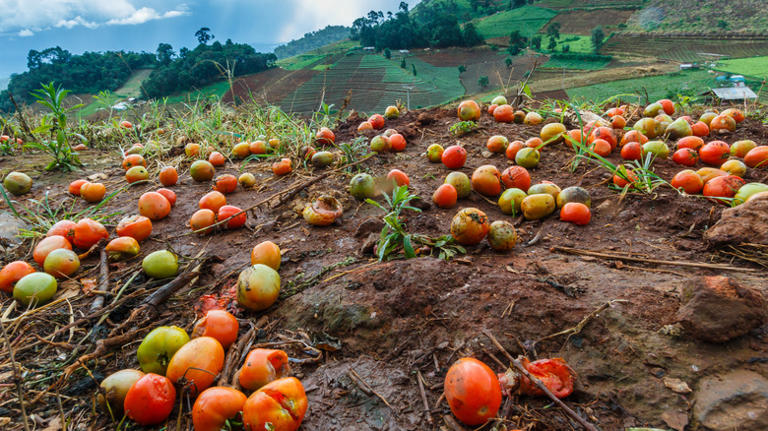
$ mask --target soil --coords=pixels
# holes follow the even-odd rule
[[[568,247],[671,261],[713,262],[721,259],[702,242],[702,234],[718,219],[723,207],[703,199],[682,197],[669,188],[659,188],[653,195],[621,194],[609,188],[610,174],[585,160],[572,171],[573,151],[559,144],[543,148],[541,165],[531,171],[534,184],[548,179],[562,188],[579,185],[592,193],[593,221],[584,228],[559,221],[556,215],[536,222],[504,216],[494,203],[474,193],[451,210],[430,206],[432,193],[449,171],[441,164],[430,164],[422,155],[429,144],[462,142],[469,154],[462,172],[469,174],[479,165],[494,164],[501,170],[511,164],[503,155],[484,154],[486,137],[495,134],[524,140],[539,133],[540,126],[495,123],[484,114],[476,131],[457,139],[449,133],[456,111],[434,109],[408,112],[385,126],[397,129],[409,139],[406,151],[375,156],[361,166],[379,177],[396,167],[410,175],[411,191],[424,199],[423,212],[406,214],[408,231],[435,237],[449,233],[450,220],[460,207],[478,207],[491,218],[515,222],[520,240],[513,253],[496,253],[485,242],[446,262],[429,256],[381,263],[360,251],[369,233],[378,231],[374,221],[357,230],[362,221],[381,218],[382,211],[353,199],[345,190],[352,173],[331,175],[305,189],[283,205],[263,206],[250,212],[246,229],[189,237],[186,222],[211,184],[193,182],[185,171],[189,163],[180,156],[166,163],[181,163],[180,183],[172,188],[179,198],[169,217],[154,224],[153,236],[142,244],[142,254],[168,247],[181,255],[185,264],[201,252],[207,257],[199,281],[182,289],[164,303],[156,323],[168,322],[190,330],[204,304],[200,297],[208,295],[238,314],[242,335],[259,322],[256,343],[302,340],[320,351],[320,355],[292,341],[286,345],[295,375],[305,384],[310,405],[302,430],[408,430],[457,429],[441,396],[443,379],[449,366],[461,356],[476,356],[501,374],[505,368],[493,358],[505,358],[482,332],[491,331],[512,356],[524,354],[531,358],[563,357],[578,374],[577,390],[564,401],[603,430],[615,430],[630,426],[668,427],[664,420],[692,418],[690,397],[666,388],[663,377],[679,378],[694,389],[702,378],[738,368],[768,376],[768,331],[755,331],[724,344],[704,344],[672,328],[683,287],[696,275],[728,275],[739,283],[765,290],[765,270],[742,261],[727,262],[750,273],[631,262],[568,254],[554,247]],[[94,380],[82,368],[54,387],[65,368],[128,316],[146,295],[164,282],[147,280],[141,272],[122,294],[129,299],[111,313],[108,320],[89,335],[97,318],[45,341],[35,341],[72,320],[87,316],[96,295],[83,290],[87,280],[97,278],[98,256],[85,258],[77,280],[65,281],[59,289],[69,299],[6,326],[25,374],[27,411],[47,426],[59,417],[57,393],[72,429],[113,429],[115,423],[93,406]],[[17,156],[0,159],[2,174],[13,168],[31,172],[35,182],[31,193],[17,200],[28,206],[49,190],[49,199],[63,207],[86,208],[86,204],[66,197],[66,183],[76,178],[103,173],[110,192],[125,184],[117,151],[88,150],[84,155],[86,172],[52,175],[41,172],[45,159]],[[281,300],[262,313],[246,312],[231,302],[231,289],[239,271],[248,265],[250,247],[266,239],[276,242],[283,250]],[[505,425],[528,430],[572,430],[579,426],[546,398],[512,397]],[[242,168],[257,175],[257,188],[227,195],[228,203],[244,208],[323,172],[298,169],[288,177],[274,178],[267,162],[251,162]],[[322,194],[332,194],[344,204],[344,217],[334,225],[318,229],[306,225],[299,213],[305,203]],[[124,367],[137,367],[136,350],[147,326],[133,340],[112,349],[87,366],[97,380]],[[22,429],[5,347],[3,351],[0,417],[12,418],[6,429]],[[142,184],[127,189],[101,209],[104,214],[135,214],[138,196],[158,186]],[[118,290],[140,265],[140,257],[110,265],[110,291]],[[749,120],[738,127],[738,138],[765,142],[768,132],[760,122]],[[590,320],[578,334],[541,339],[577,325],[594,310],[612,300],[618,300]],[[353,140],[360,118],[350,118],[336,129],[337,143]],[[2,262],[29,256],[30,240],[4,252]],[[654,165],[659,175],[668,179],[681,168],[664,159]],[[417,382],[421,373],[430,413],[426,414]],[[746,181],[759,181],[766,171],[748,170]],[[239,173],[240,164],[230,163],[216,173]],[[190,414],[180,415],[182,429],[191,429]],[[173,428],[179,412],[176,408],[168,425]],[[15,309],[7,315],[14,319],[24,310]],[[3,294],[4,311],[13,301]],[[352,371],[374,391],[363,388]],[[149,170],[155,174],[159,163],[152,161]],[[108,223],[111,232],[120,215]],[[621,163],[615,152],[609,160]],[[69,349],[83,340],[75,353]]]
[[[318,71],[307,69],[292,71],[280,68],[273,68],[263,72],[236,79],[233,85],[234,93],[239,102],[246,101],[250,101],[252,97],[260,101],[274,104],[281,100],[293,92],[297,88],[309,80],[315,75],[319,73]],[[227,90],[222,99],[225,103],[231,103],[233,98],[232,91]]]

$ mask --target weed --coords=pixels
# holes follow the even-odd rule
[[[478,126],[476,122],[472,121],[460,121],[450,126],[449,130],[452,135],[457,136],[462,136],[472,132],[476,130]]]
[[[42,151],[51,155],[54,159],[44,168],[48,170],[59,169],[69,171],[79,168],[82,164],[79,159],[77,152],[73,151],[69,141],[70,131],[67,124],[68,113],[83,106],[81,104],[66,108],[62,105],[69,91],[60,87],[55,87],[53,81],[48,84],[42,84],[42,88],[34,91],[32,95],[36,98],[38,103],[48,108],[50,112],[42,117],[40,126],[33,131],[37,133],[50,133],[51,139],[40,142],[29,142],[25,147]],[[75,135],[83,139],[82,135]]]

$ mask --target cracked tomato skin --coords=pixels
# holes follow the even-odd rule
[[[462,245],[475,245],[481,242],[485,237],[490,229],[490,224],[487,215],[482,211],[476,208],[464,208],[457,213],[452,220],[450,230],[452,235],[457,242]]]
[[[454,416],[466,425],[475,426],[483,424],[496,416],[501,404],[502,397],[501,386],[495,373],[484,363],[476,359],[468,357],[460,359],[453,364],[446,375],[444,386],[445,395]]]
[[[192,411],[193,426],[195,431],[218,431],[222,429],[228,429],[225,422],[230,419],[236,419],[239,413],[242,412],[243,406],[247,398],[243,393],[235,389],[227,387],[211,387],[202,392],[198,397],[194,404]]]
[[[139,425],[153,425],[158,424],[166,420],[170,414],[174,406],[176,394],[176,390],[170,380],[163,376],[149,372],[133,384],[126,395],[124,402],[124,410],[127,416]]]
[[[289,359],[285,351],[279,350],[257,348],[251,351],[247,356],[244,363],[239,372],[239,383],[243,388],[251,390],[257,390],[269,383],[283,377],[290,372]]]
[[[573,392],[574,380],[574,372],[566,362],[562,358],[542,359],[531,362],[524,358],[522,363],[526,370],[541,381],[553,394],[559,398],[565,398]],[[521,376],[519,389],[520,393],[533,396],[541,396],[545,395],[543,391],[536,386],[532,381],[525,376]]]
[[[230,313],[221,309],[208,310],[204,317],[200,319],[194,327],[192,334],[192,338],[206,336],[211,337],[219,341],[224,349],[228,348],[237,338],[239,327],[239,323],[235,317]]]
[[[246,431],[296,431],[300,426],[306,413],[308,402],[303,386],[299,380],[293,377],[288,377],[273,381],[252,394],[247,400],[243,408],[243,420]]]

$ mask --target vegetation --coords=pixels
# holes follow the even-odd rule
[[[612,57],[608,56],[593,54],[567,53],[557,53],[550,56],[550,60],[541,67],[547,68],[580,69],[601,69],[610,63]]]
[[[764,79],[768,76],[768,56],[762,56],[758,57],[753,57],[749,58],[725,60],[718,62],[717,69],[721,71]]]
[[[274,49],[274,52],[278,59],[286,58],[317,49],[322,47],[345,39],[350,36],[350,27],[329,25],[324,28],[316,31],[305,33],[303,37],[291,41]]]
[[[64,99],[70,91],[55,86],[53,82],[43,84],[41,89],[35,90],[32,94],[39,104],[51,111],[41,117],[41,124],[34,132],[47,134],[51,139],[44,139],[40,142],[29,142],[26,147],[48,153],[53,159],[44,169],[49,170],[58,169],[68,171],[74,170],[82,166],[77,153],[73,151],[69,141],[73,135],[68,126],[68,114],[82,105],[78,105],[67,108],[63,107]]]
[[[633,98],[625,98],[625,100],[643,100],[648,95],[649,100],[657,100],[663,98],[677,98],[678,95],[697,96],[715,85],[715,81],[712,75],[705,71],[685,71],[668,74],[641,78],[620,80],[581,87],[566,90],[570,98],[580,100],[602,101],[617,94],[631,93],[637,95]]]
[[[518,30],[523,37],[530,38],[535,34],[551,19],[558,13],[549,9],[532,6],[525,6],[501,12],[474,21],[479,33],[486,39],[510,36],[510,30]]]

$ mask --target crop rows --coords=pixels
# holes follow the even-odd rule
[[[700,38],[659,37],[617,35],[608,40],[601,51],[603,54],[620,55],[633,54],[684,62],[692,62],[715,59],[719,56],[725,56],[733,58],[750,57],[764,55],[768,55],[768,39],[731,39],[723,40]]]
[[[497,13],[482,19],[475,22],[478,31],[485,39],[501,37],[508,37],[513,30],[519,30],[523,36],[529,37],[535,34],[554,17],[558,13],[552,10],[533,6],[527,6]]]

